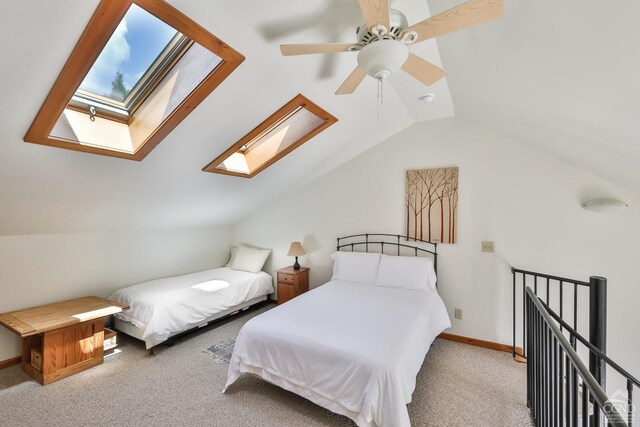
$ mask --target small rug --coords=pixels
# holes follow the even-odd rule
[[[216,363],[224,363],[228,364],[231,358],[236,340],[237,336],[233,336],[227,338],[220,342],[210,347],[206,348],[203,352],[208,353],[211,357]]]

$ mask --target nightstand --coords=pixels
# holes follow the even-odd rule
[[[295,297],[309,290],[309,268],[302,267],[296,270],[291,267],[287,267],[282,269],[277,270],[277,303],[282,304]]]

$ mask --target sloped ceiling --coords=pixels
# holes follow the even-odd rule
[[[149,227],[203,226],[230,223],[253,208],[349,158],[415,122],[452,116],[454,112],[446,79],[427,89],[403,75],[385,88],[384,105],[376,106],[376,83],[369,79],[354,95],[338,97],[332,94],[356,65],[355,54],[343,54],[331,59],[321,56],[282,58],[277,47],[282,43],[352,41],[361,17],[355,0],[258,1],[207,1],[173,0],[169,2],[246,56],[246,61],[154,150],[141,163],[24,143],[23,137],[98,3],[94,0],[31,0],[3,2],[0,20],[4,48],[0,78],[3,84],[0,106],[0,191],[0,235],[121,230]],[[204,166],[298,93],[302,93],[339,118],[338,123],[253,179],[249,180],[200,172]],[[404,11],[412,24],[429,16],[426,2],[422,0],[399,0],[394,7]],[[436,43],[428,40],[411,50],[441,66]],[[425,93],[437,94],[433,104],[419,103],[416,98]]]
[[[505,14],[502,19],[489,25],[437,38],[445,69],[449,71],[449,83],[458,116],[463,116],[511,135],[537,149],[560,158],[629,189],[640,190],[640,31],[640,3],[634,0],[602,1],[505,0]],[[458,0],[430,0],[431,12],[435,14],[458,4]]]

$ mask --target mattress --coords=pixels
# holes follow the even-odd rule
[[[406,405],[411,402],[417,375],[431,344],[438,334],[451,326],[445,306],[437,292],[397,289],[350,282],[332,281],[248,321],[239,333],[231,360],[225,390],[244,373],[253,374],[310,400],[334,412],[349,417],[362,427],[409,427],[410,422]]]
[[[273,292],[272,276],[262,272],[256,274],[223,267],[186,275],[154,280],[118,290],[108,298],[127,305],[131,308],[115,316],[117,320],[131,324],[139,330],[137,335],[129,334],[145,341],[146,347],[150,348],[165,341],[173,335],[202,325],[219,314],[226,311],[230,312],[249,301],[263,297]]]

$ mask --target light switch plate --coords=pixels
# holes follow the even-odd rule
[[[494,252],[494,242],[492,241],[483,241],[482,244],[482,252]]]
[[[457,319],[462,320],[463,310],[459,308],[455,308],[454,311],[454,315],[455,319]]]

